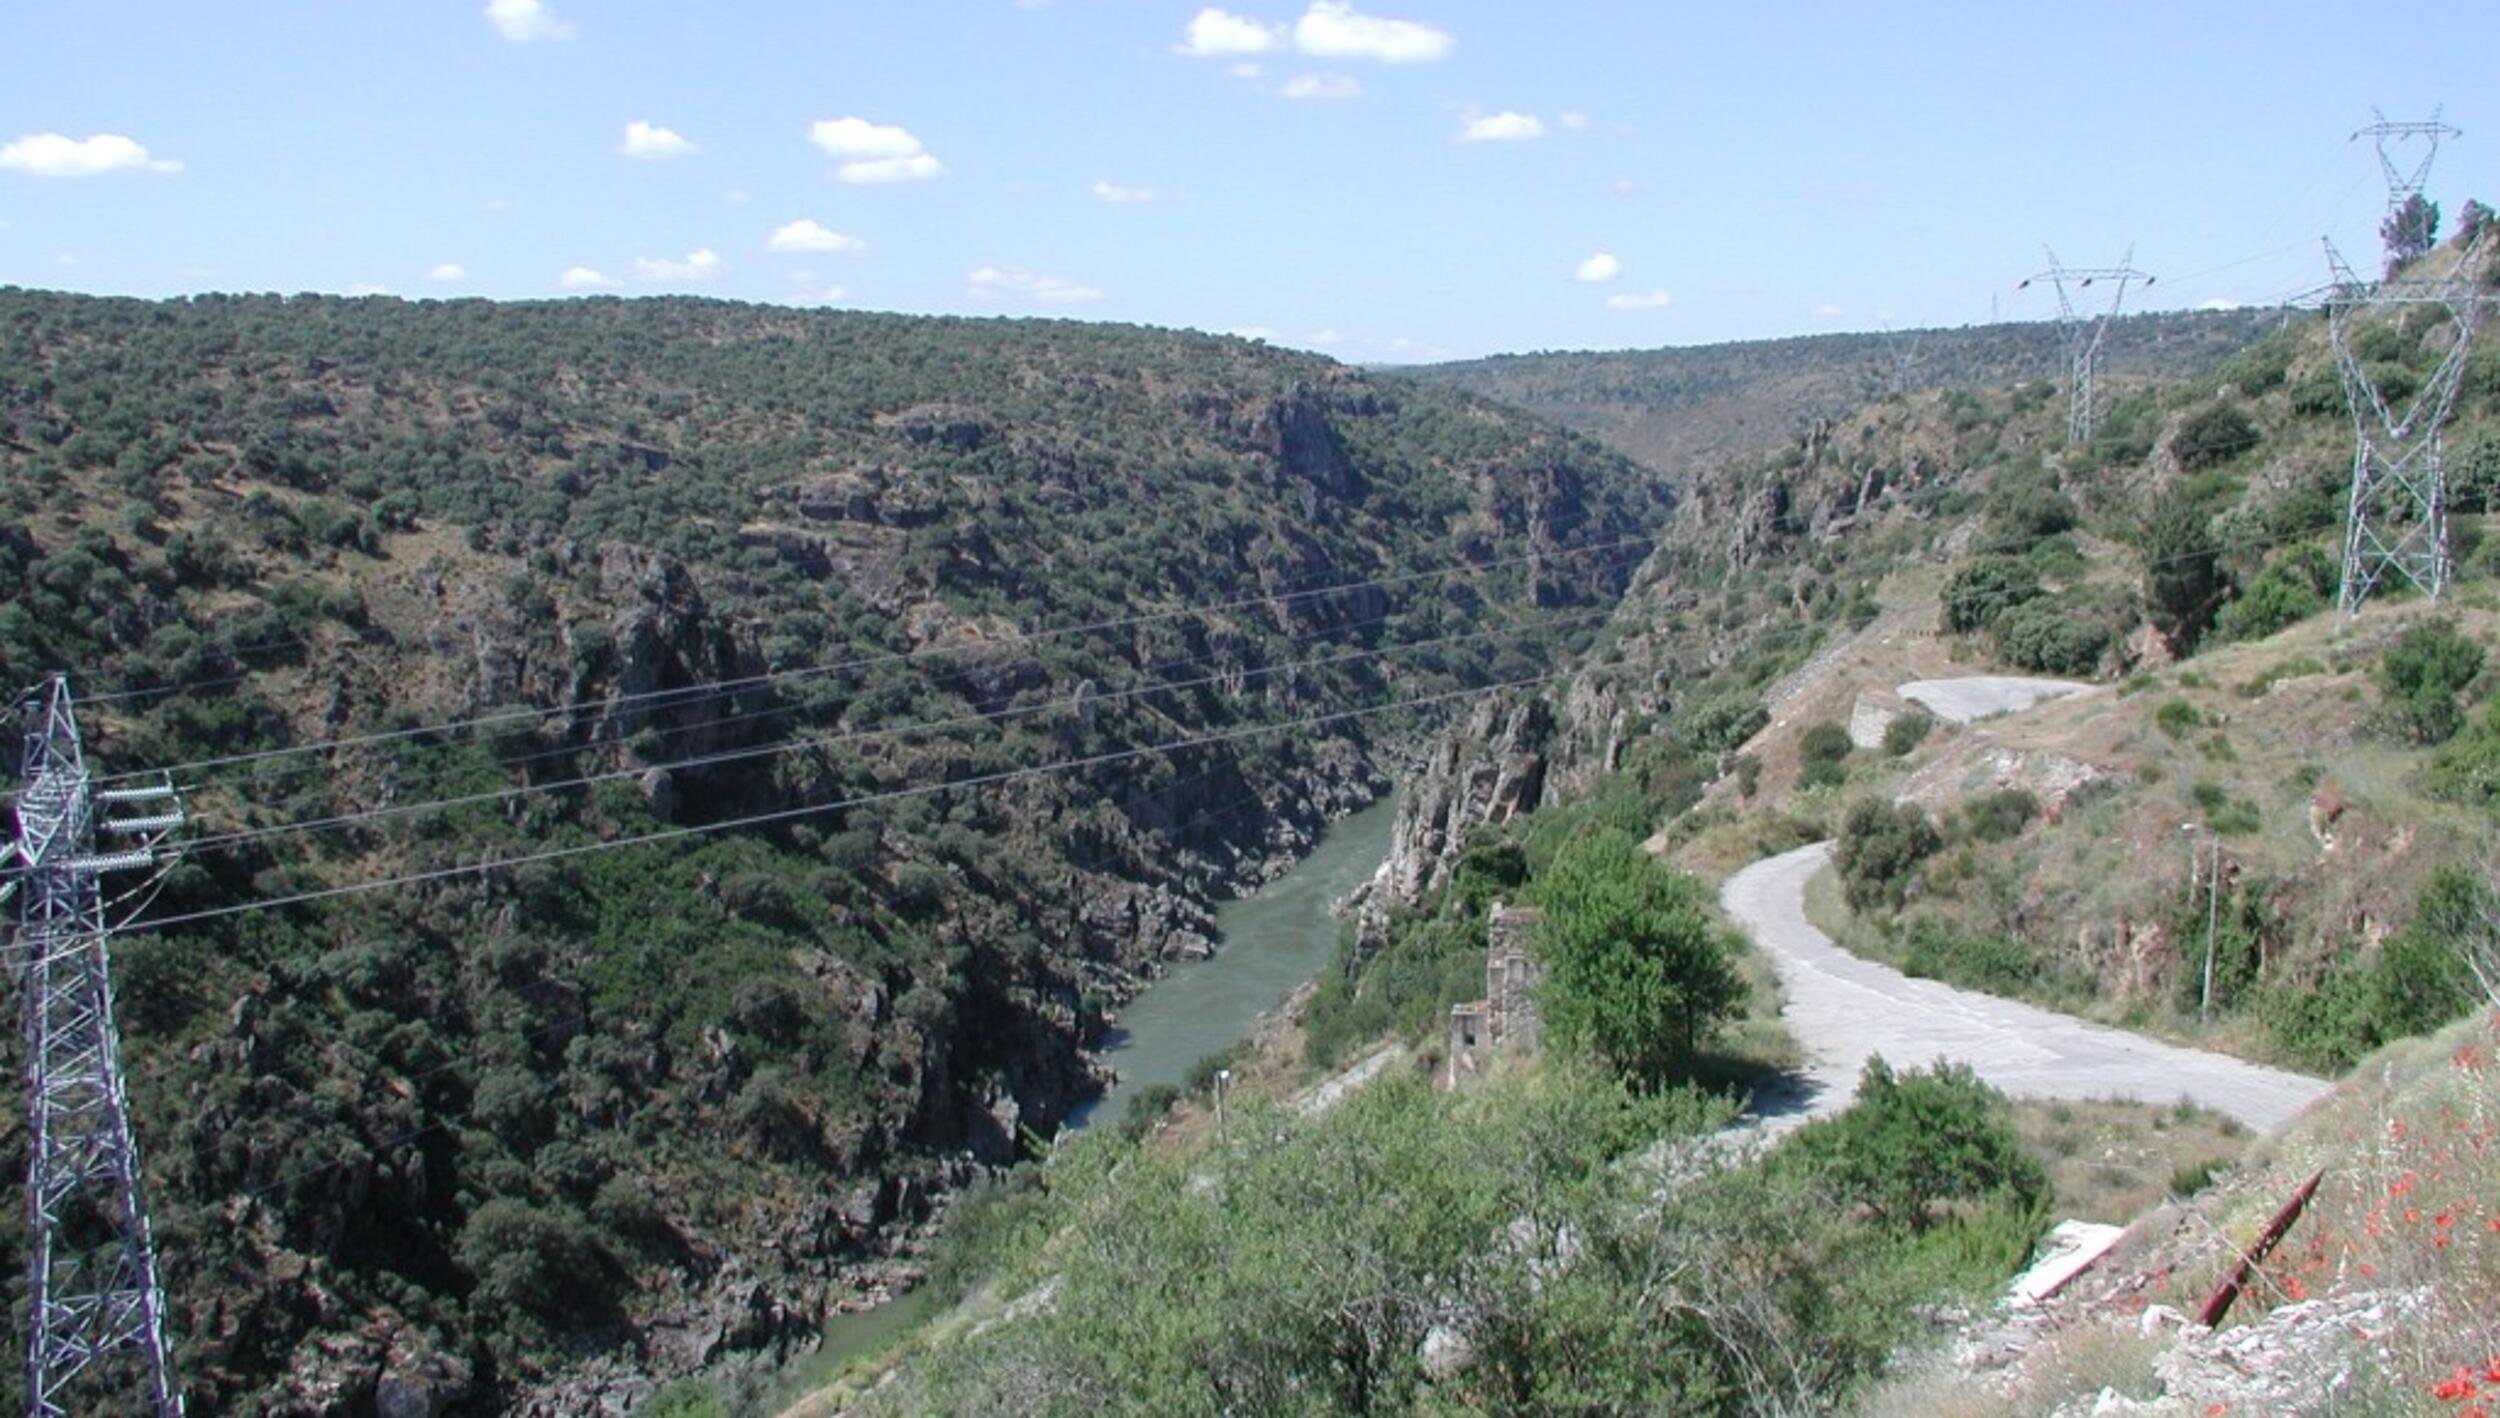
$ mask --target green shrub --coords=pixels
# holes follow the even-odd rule
[[[1697,751],[1714,754],[1731,751],[1739,747],[1769,722],[1769,712],[1758,699],[1733,696],[1715,700],[1698,707],[1686,719],[1683,725],[1684,736]]]
[[[2027,1210],[2045,1202],[2049,1188],[2044,1171],[2024,1150],[2007,1119],[2003,1096],[1980,1080],[1967,1064],[1943,1063],[1897,1076],[1879,1056],[1864,1066],[1855,1102],[1847,1112],[1801,1129],[1794,1146],[1843,1203],[1862,1206],[1886,1225],[1919,1231],[1937,1223],[1947,1203],[2003,1199]]]
[[[1889,756],[1897,758],[1906,756],[1927,738],[1933,729],[1936,721],[1932,715],[1921,709],[1911,709],[1896,716],[1886,726],[1883,738],[1883,750]]]
[[[1808,726],[1800,739],[1801,766],[1800,785],[1808,788],[1837,785],[1846,779],[1846,761],[1854,747],[1846,728],[1836,722],[1824,721]]]
[[[1842,880],[1845,898],[1854,910],[1898,907],[1918,866],[1942,846],[1941,838],[1924,812],[1916,806],[1866,798],[1854,804],[1845,818],[1832,857]]]
[[[2011,664],[2037,673],[2081,677],[2096,673],[2114,637],[2109,624],[2089,609],[2039,599],[2011,611],[1996,624],[1999,653]]]
[[[2500,815],[2500,700],[2495,700],[2487,709],[2481,722],[2439,747],[2423,770],[2424,789],[2432,796],[2450,802],[2479,807]]]
[[[2043,594],[2037,573],[2024,561],[2005,556],[1984,556],[1968,562],[1949,576],[1941,592],[1944,628],[1950,632],[1965,633],[1990,627],[2007,612]]]
[[[2241,593],[2222,608],[2217,620],[2217,631],[2228,641],[2260,640],[2323,610],[2334,587],[2335,570],[2322,549],[2306,543],[2279,554]]]
[[[2192,471],[2224,463],[2255,447],[2261,438],[2253,421],[2236,405],[2217,401],[2184,418],[2171,445],[2183,468]]]
[[[2034,990],[2047,976],[2041,961],[2022,943],[2000,936],[1967,934],[1937,922],[1920,920],[1910,930],[1901,968],[1910,976],[1935,979],[2004,996],[2021,996]]]
[[[2461,697],[2483,669],[2486,656],[2482,647],[2446,620],[2431,620],[2414,625],[2386,652],[2376,674],[2387,712],[2406,739],[2419,744],[2441,744],[2453,736],[2465,720]]]
[[[2040,805],[2036,796],[2026,789],[2009,787],[1981,795],[1971,800],[1963,809],[1963,820],[1970,835],[1978,840],[1994,842],[2010,840],[2020,835],[2039,811]]]
[[[2157,706],[2154,717],[2156,725],[2162,732],[2174,739],[2182,740],[2204,725],[2204,716],[2192,703],[2184,699],[2173,698]]]

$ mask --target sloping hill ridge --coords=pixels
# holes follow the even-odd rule
[[[559,1413],[635,1404],[655,1377],[787,1352],[931,1207],[1089,1096],[1108,1014],[1160,959],[1202,948],[1210,902],[1297,855],[1323,820],[1382,791],[1388,753],[1432,722],[1410,711],[839,810],[842,800],[1453,692],[1550,668],[1597,622],[1670,509],[1659,479],[1589,442],[1451,392],[1231,340],[1094,324],[916,319],[672,299],[511,305],[256,297],[150,303],[0,290],[0,681],[72,669],[87,694],[187,686],[94,703],[86,727],[105,771],[219,759],[526,708],[529,718],[184,772],[202,832],[223,833],[462,798],[461,805],[200,851],[156,909],[177,914],[801,806],[809,818],[130,936],[116,951],[134,1106],[185,1377],[197,1412],[344,1412],[388,1386],[402,1411]],[[23,1129],[7,1127],[0,1172],[19,1175]]]
[[[1839,416],[1891,391],[1994,386],[2066,376],[2067,360],[2060,329],[2051,321],[1879,333],[1847,333],[1651,350],[1531,353],[1401,369],[1400,376],[1462,389],[1529,411],[1604,441],[1662,473],[1684,474],[1719,458],[1765,451],[1817,420]],[[2161,312],[2114,320],[2104,345],[2105,369],[2120,379],[2186,376],[2208,370],[2280,322],[2279,311]]]

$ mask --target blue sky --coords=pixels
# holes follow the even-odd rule
[[[679,293],[919,312],[1060,315],[1239,331],[1366,361],[1675,344],[2051,313],[2043,293],[2016,289],[2052,245],[2070,265],[2114,264],[2132,243],[2157,305],[2269,301],[2322,282],[2321,233],[2366,264],[2384,198],[2375,157],[2345,137],[2378,107],[2410,119],[2438,104],[2466,136],[2442,149],[2430,191],[2451,216],[2469,195],[2500,205],[2500,114],[2487,96],[2500,7],[2452,3],[2372,25],[2366,11],[2301,4],[1616,4],[1463,0],[1238,0],[1218,7],[1130,0],[928,0],[907,4],[630,0],[256,0],[248,5],[21,0],[0,28],[14,57],[0,100],[0,283],[149,296],[212,290],[382,290],[408,297]]]

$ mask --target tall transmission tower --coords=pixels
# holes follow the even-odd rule
[[[2097,379],[2103,342],[2109,323],[2120,313],[2129,283],[2140,282],[2149,288],[2156,278],[2132,268],[2132,247],[2117,266],[2108,268],[2072,268],[2062,265],[2052,248],[2048,252],[2049,268],[2020,283],[2018,290],[2045,281],[2055,289],[2070,365],[2069,443],[2088,442],[2097,420]],[[2109,305],[2097,314],[2079,308],[2082,293],[2099,281],[2110,289]]]
[[[2446,488],[2440,434],[2456,397],[2481,310],[2492,300],[2474,287],[2488,247],[2488,236],[2475,239],[2444,277],[2364,282],[2328,240],[2324,245],[2333,280],[2326,298],[2331,334],[2356,437],[2338,607],[2346,619],[2359,610],[2372,591],[2392,570],[2435,601],[2444,593],[2449,577]],[[2356,350],[2355,322],[2364,312],[2401,310],[2423,305],[2444,308],[2455,335],[2440,363],[2400,412],[2391,407]]]
[[[2463,136],[2461,131],[2440,121],[2440,109],[2435,106],[2428,121],[2390,122],[2380,110],[2373,106],[2374,123],[2353,133],[2349,141],[2372,137],[2386,182],[2388,193],[2387,208],[2392,216],[2423,190],[2441,140]],[[2409,145],[2415,140],[2423,140],[2419,159],[2409,161]]]
[[[66,677],[53,677],[21,705],[23,776],[8,855],[16,868],[19,926],[8,953],[19,993],[26,1047],[29,1295],[25,1372],[30,1414],[42,1418],[95,1412],[103,1401],[140,1406],[157,1418],[182,1414],[181,1397],[169,1364],[152,1235],[138,1192],[138,1171],[114,1022],[103,875],[158,865],[158,851],[185,819],[171,784],[92,790]]]

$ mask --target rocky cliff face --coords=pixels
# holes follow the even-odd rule
[[[359,740],[210,777],[195,812],[216,829],[356,821],[201,853],[168,900],[197,911],[406,875],[422,883],[151,936],[118,953],[140,1135],[196,1408],[296,1413],[622,1410],[690,1366],[768,1361],[807,1341],[826,1311],[887,1284],[945,1195],[1053,1129],[1098,1087],[1106,1017],[1167,962],[1216,950],[1211,906],[1298,858],[1329,819],[1386,791],[1386,764],[1429,725],[1398,705],[1544,664],[1565,641],[1541,610],[1611,605],[1627,568],[1578,550],[1648,532],[1666,510],[1655,480],[1588,443],[1474,401],[1235,341],[1059,322],[930,321],[665,300],[500,307],[477,302],[209,300],[158,305],[0,291],[0,574],[31,589],[0,610],[0,680],[81,665],[99,687],[207,685],[98,712],[93,746],[114,769]],[[1442,829],[1537,797],[1524,723],[1517,764],[1448,806]]]

